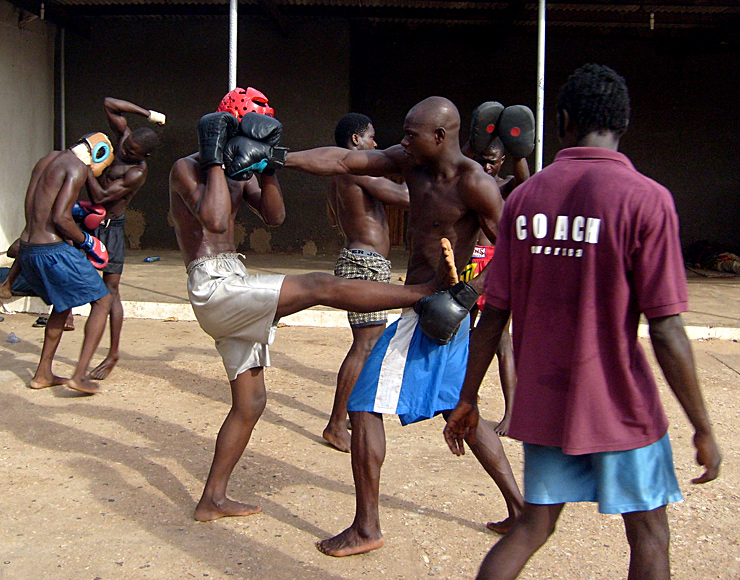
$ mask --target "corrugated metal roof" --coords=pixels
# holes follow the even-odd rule
[[[404,25],[417,27],[426,25],[450,27],[493,24],[529,28],[536,26],[538,18],[538,4],[532,1],[516,0],[505,2],[438,0],[239,0],[239,13],[244,16],[263,15],[281,24],[283,17],[303,16],[339,17],[376,24]],[[728,38],[740,40],[740,0],[652,0],[650,4],[638,4],[633,0],[616,1],[596,0],[581,2],[551,0],[547,4],[548,27],[619,29],[643,28],[651,24],[657,29],[692,30],[722,29]],[[91,17],[153,17],[227,14],[230,0],[44,0],[47,16],[53,20],[55,16],[68,22]],[[33,11],[42,4],[41,0],[9,0],[21,8]]]

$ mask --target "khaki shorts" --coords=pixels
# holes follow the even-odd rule
[[[268,346],[274,339],[277,322],[275,317],[284,275],[250,275],[242,261],[243,256],[235,253],[224,253],[197,259],[188,265],[188,295],[195,315],[202,329],[213,338],[217,349],[222,358],[229,380],[234,380],[240,374],[252,368],[270,366],[270,360]]]

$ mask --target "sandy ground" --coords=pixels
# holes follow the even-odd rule
[[[0,394],[2,430],[0,471],[3,492],[0,498],[0,579],[142,579],[233,578],[279,580],[473,578],[484,554],[498,537],[484,528],[486,521],[505,517],[503,499],[471,454],[455,459],[443,444],[441,418],[401,429],[395,417],[387,417],[388,452],[381,484],[381,516],[387,546],[369,554],[342,559],[323,556],[312,544],[343,529],[352,521],[354,499],[349,456],[326,446],[320,436],[330,410],[337,370],[351,339],[349,329],[280,328],[273,350],[273,367],[267,370],[268,406],[230,483],[231,497],[264,506],[262,514],[198,524],[191,517],[211,460],[215,435],[230,405],[224,371],[213,345],[195,323],[131,320],[124,324],[122,361],[95,397],[82,396],[61,386],[37,392],[25,387],[38,361],[43,329],[30,328],[35,316],[15,314],[0,322]],[[740,401],[740,344],[729,341],[703,341],[694,343],[699,372],[725,458],[721,479],[702,487],[688,482],[701,471],[694,465],[690,428],[669,391],[663,396],[670,418],[677,473],[686,500],[670,507],[674,579],[740,579],[738,408]],[[619,516],[599,516],[592,505],[568,505],[554,537],[531,561],[520,578],[596,579],[626,577],[627,548]],[[77,317],[78,330],[64,334],[54,371],[69,375],[78,356],[84,319]],[[503,409],[496,373],[490,371],[481,394],[484,417],[497,421]],[[521,476],[521,451],[517,441],[503,440],[518,480]],[[6,342],[11,331],[22,341]]]

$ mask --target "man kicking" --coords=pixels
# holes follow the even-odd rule
[[[333,225],[337,226],[344,236],[345,243],[337,260],[334,272],[337,276],[379,281],[389,283],[391,276],[391,264],[389,260],[390,238],[384,204],[409,207],[409,195],[407,186],[383,177],[341,175],[332,178],[328,196],[328,212]],[[386,328],[387,311],[367,313],[347,312],[352,334],[353,342],[338,372],[336,392],[329,422],[323,432],[323,438],[340,451],[350,452],[350,436],[347,426],[347,401],[359,374],[373,347]],[[336,146],[354,150],[376,150],[375,131],[370,118],[360,113],[349,113],[340,119],[335,129]]]
[[[471,255],[481,228],[491,240],[496,240],[503,201],[495,181],[478,164],[461,153],[459,141],[460,119],[458,110],[448,99],[431,97],[415,105],[406,116],[401,144],[381,151],[353,151],[328,147],[287,154],[285,167],[327,176],[348,174],[380,176],[402,175],[409,189],[410,209],[407,237],[410,248],[406,284],[427,283],[434,276],[439,237],[448,237],[453,247],[457,269],[461,272]],[[466,310],[458,331],[448,344],[440,345],[421,333],[420,318],[413,309],[406,309],[398,321],[392,324],[378,341],[362,370],[347,403],[352,426],[351,445],[353,474],[356,490],[356,514],[351,526],[336,536],[317,543],[318,550],[333,556],[345,556],[369,551],[383,546],[378,508],[380,471],[385,455],[385,437],[382,414],[397,414],[404,425],[451,411],[457,402],[464,377],[468,353],[469,316]],[[499,531],[506,531],[513,523],[522,505],[522,498],[499,439],[490,426],[481,422],[471,449],[502,492],[507,505],[508,517],[497,526]],[[481,292],[483,275],[469,282],[476,291]]]
[[[100,387],[86,375],[89,363],[103,333],[111,298],[96,268],[102,268],[107,262],[107,251],[100,241],[78,227],[72,215],[72,209],[90,172],[97,176],[113,161],[112,145],[103,133],[95,133],[86,136],[72,147],[63,151],[53,151],[39,161],[33,169],[25,200],[26,226],[21,237],[18,261],[24,277],[34,293],[53,306],[47,322],[40,361],[35,374],[29,385],[33,390],[63,384],[73,389],[89,394],[97,393]],[[52,363],[63,332],[64,325],[71,308],[91,303],[91,310],[85,327],[81,354],[73,375],[69,380],[53,374]]]
[[[103,280],[112,297],[110,312],[110,347],[106,358],[89,374],[93,379],[104,380],[118,363],[121,332],[124,314],[119,288],[125,257],[125,209],[144,184],[148,173],[147,158],[160,143],[158,134],[149,127],[141,127],[131,130],[124,114],[138,114],[159,125],[165,125],[165,116],[158,112],[146,109],[124,100],[107,97],[104,101],[104,108],[110,126],[118,140],[114,159],[110,167],[98,179],[88,178],[87,188],[91,200],[106,210],[105,219],[92,233],[105,244],[109,252],[109,262],[103,270]]]
[[[408,306],[434,291],[448,286],[449,269],[440,257],[440,240],[437,241],[438,273],[418,284],[402,286],[369,281],[344,279],[325,273],[297,275],[249,275],[242,255],[237,253],[234,237],[235,216],[243,200],[270,226],[281,225],[285,216],[282,192],[273,170],[263,171],[259,179],[248,172],[241,173],[242,180],[227,179],[224,167],[224,148],[240,127],[237,119],[247,112],[260,113],[262,127],[279,132],[279,123],[270,117],[272,113],[263,94],[258,102],[253,101],[255,89],[235,89],[224,98],[220,113],[206,115],[199,124],[200,151],[175,162],[170,174],[170,206],[179,247],[187,266],[189,299],[201,327],[214,339],[225,366],[232,391],[232,407],[218,434],[213,462],[200,500],[195,508],[194,519],[208,521],[227,516],[244,516],[262,511],[259,506],[242,503],[226,498],[226,488],[230,475],[248,443],[253,429],[266,405],[264,367],[270,364],[269,350],[279,318],[319,304],[345,310],[368,312]],[[250,156],[243,150],[239,155],[244,159]],[[237,101],[238,106],[222,106]]]

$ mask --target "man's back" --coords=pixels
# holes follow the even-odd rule
[[[629,448],[637,443],[650,444],[665,432],[666,422],[647,360],[636,339],[640,311],[652,317],[678,313],[686,309],[685,276],[678,243],[678,222],[669,191],[635,171],[626,156],[602,148],[581,148],[563,149],[552,165],[520,186],[507,201],[502,222],[502,234],[492,263],[493,271],[487,286],[487,298],[495,307],[512,310],[518,375],[517,398],[510,434],[529,442],[563,447],[569,454]],[[536,411],[540,407],[550,410],[543,415]],[[623,420],[626,413],[633,413],[631,420]],[[527,415],[515,411],[527,407]]]
[[[66,150],[52,152],[40,160],[34,168],[27,192],[25,201],[26,223],[25,241],[32,243],[52,243],[60,240],[61,234],[55,224],[55,210],[58,212],[66,207],[70,210],[86,180],[88,169],[72,152]]]

